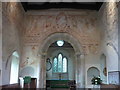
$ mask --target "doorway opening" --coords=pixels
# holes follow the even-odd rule
[[[40,72],[38,84],[40,88],[46,88],[47,85],[46,80],[75,80],[75,81],[77,88],[84,88],[85,86],[85,77],[84,77],[85,72],[84,68],[85,70],[84,53],[82,47],[79,41],[71,35],[67,33],[57,33],[50,35],[48,38],[44,39],[43,44],[39,46],[40,48],[38,54],[39,52],[40,60],[41,60],[40,63]],[[60,65],[60,71],[58,70],[55,71],[58,73],[55,73],[53,68],[55,64],[53,64],[54,62],[55,57],[57,59],[56,61],[60,58],[58,57],[62,57],[61,61],[63,62],[63,59],[66,59],[67,63],[66,62],[67,67],[66,71],[68,72],[66,73],[60,73],[64,70],[62,69],[64,65],[62,65],[63,63]],[[58,41],[64,41],[59,43],[64,44],[59,46],[58,47],[57,42]],[[70,60],[73,66],[71,68],[69,64],[69,62],[70,64]],[[69,71],[70,67],[72,72],[73,70],[73,73],[69,73]],[[70,50],[70,47],[72,51],[68,51]],[[70,54],[72,53],[72,55],[68,55]],[[70,58],[71,56],[72,58],[72,59]],[[57,65],[56,67],[58,67]],[[64,68],[66,68],[65,66]],[[49,75],[48,73],[49,71]],[[64,74],[66,75],[63,75]],[[44,83],[41,83],[42,82]]]
[[[66,41],[62,40],[58,40],[54,42],[49,46],[46,57],[47,57],[46,62],[46,87],[55,88],[67,88],[68,86],[68,82],[73,81],[75,81],[75,65],[76,65],[75,61],[76,63],[75,58],[75,53],[74,49],[71,44]]]

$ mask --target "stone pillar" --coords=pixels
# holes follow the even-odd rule
[[[0,0],[0,87],[2,84],[2,2]]]
[[[80,62],[81,64],[80,59],[80,54],[78,53],[75,54],[76,60],[76,74],[75,72],[76,78],[76,87],[79,88],[80,88]]]
[[[85,74],[86,76],[85,71],[85,57],[82,53],[80,56],[81,64],[80,63],[81,72],[80,70],[81,80],[81,88],[85,88]]]
[[[46,56],[47,55],[44,54],[40,55],[40,73],[39,78],[40,76],[39,84],[40,86],[38,87],[42,88],[46,88]]]
[[[76,53],[76,87],[79,88],[84,88],[85,86],[85,64],[84,55],[80,54],[81,53]]]

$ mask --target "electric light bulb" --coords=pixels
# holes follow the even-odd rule
[[[62,45],[63,47],[64,41],[62,40],[58,40],[57,43],[57,45],[61,47]]]

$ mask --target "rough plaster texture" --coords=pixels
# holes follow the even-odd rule
[[[100,18],[98,18],[99,22],[99,26],[101,31],[101,53],[105,54],[107,61],[107,68],[108,72],[111,71],[118,71],[118,6],[116,2],[106,2],[108,3],[104,3],[98,14]],[[108,44],[107,46],[107,43],[111,43],[110,47]]]
[[[97,27],[97,13],[96,11],[92,11],[86,10],[87,11],[81,10],[49,10],[45,11],[42,11],[37,13],[33,11],[27,13],[26,16],[25,26],[28,26],[25,28],[24,35],[24,46],[22,59],[21,66],[21,70],[25,68],[27,66],[32,66],[37,72],[39,65],[37,68],[36,66],[39,62],[40,58],[37,56],[39,51],[39,46],[41,46],[46,39],[47,38],[50,36],[55,34],[56,33],[66,33],[71,36],[75,38],[81,45],[81,47],[77,47],[77,49],[82,48],[83,50],[82,54],[85,54],[86,59],[85,62],[86,67],[88,68],[92,66],[93,65],[97,67],[100,67],[98,62],[99,60],[99,51],[100,39],[100,35],[99,31]],[[40,75],[33,75],[31,71],[31,75],[34,77],[38,77]],[[85,72],[87,72],[87,69],[86,70]],[[50,42],[46,43],[49,44],[49,43]],[[80,71],[79,68],[78,70]],[[67,38],[66,40],[68,40]],[[37,73],[36,71],[35,73]],[[77,77],[79,77],[78,75]],[[93,56],[95,57],[92,57]],[[34,64],[31,64],[32,63]]]
[[[118,46],[120,45],[120,1],[118,4]],[[118,47],[118,48],[119,56],[119,60],[118,65],[119,63],[118,67],[119,65],[119,72],[120,70],[120,47]]]
[[[25,34],[24,37],[25,44],[30,45],[38,45],[40,44],[50,35],[58,32],[67,33],[71,35],[77,39],[83,46],[86,50],[87,47],[93,50],[94,54],[95,53],[94,49],[96,49],[98,47],[99,43],[99,32],[96,27],[96,18],[97,20],[96,13],[98,12],[94,11],[93,12],[89,11],[82,11],[66,10],[60,11],[54,10],[48,11],[50,10],[39,13],[36,15],[29,15],[29,14],[25,17],[27,18],[26,25],[28,25],[28,27],[26,27],[24,34]],[[92,35],[93,33],[94,35],[94,36]],[[88,53],[87,51],[86,53]],[[97,38],[94,38],[95,37]]]
[[[2,85],[2,2],[0,0],[0,85]]]
[[[85,54],[92,53],[96,53],[98,52],[99,42],[100,41],[99,36],[99,31],[97,29],[96,24],[97,18],[96,11],[90,12],[92,11],[73,11],[75,10],[68,11],[70,10],[64,11],[66,10],[60,11],[53,10],[51,11],[47,11],[40,13],[39,13],[36,15],[29,15],[30,13],[26,16],[26,26],[27,26],[24,33],[24,40],[25,48],[31,46],[31,48],[33,47],[37,47],[48,37],[52,34],[61,32],[62,33],[67,33],[73,36],[79,42],[80,42]],[[57,12],[57,16],[56,14]],[[37,50],[36,48],[35,50]],[[23,53],[25,53],[24,51]]]
[[[52,35],[59,33],[61,33],[59,37],[59,35],[55,37],[55,40],[60,39],[64,39],[68,41],[74,40],[74,39],[78,42],[74,44],[74,41],[71,43],[75,49],[81,50],[81,52],[75,52],[75,56],[77,57],[78,62],[80,62],[80,64],[76,63],[78,65],[78,69],[74,72],[78,73],[76,75],[78,81],[77,82],[81,85],[80,81],[87,86],[87,70],[91,67],[97,67],[100,71],[100,73],[104,73],[100,66],[100,57],[103,53],[106,55],[107,61],[107,67],[108,71],[117,71],[118,69],[118,57],[116,52],[117,50],[118,53],[118,37],[117,31],[118,33],[117,22],[117,8],[115,3],[105,3],[102,7],[99,12],[95,11],[85,10],[52,10],[34,11],[24,12],[21,6],[21,4],[17,3],[3,3],[3,11],[2,15],[3,37],[3,63],[2,61],[3,71],[5,76],[3,84],[8,84],[9,82],[10,68],[10,64],[7,65],[7,69],[5,69],[5,66],[8,61],[10,63],[11,59],[10,58],[7,62],[7,58],[11,55],[14,50],[17,50],[20,55],[20,71],[19,75],[25,77],[23,76],[29,75],[38,78],[38,81],[41,80],[46,77],[46,70],[44,66],[46,58],[47,52],[43,52],[41,47],[39,46],[45,45],[43,46],[48,46],[46,44],[52,44],[52,42],[53,38],[49,40],[45,44],[44,43],[49,37],[50,39]],[[108,42],[112,42],[116,49],[116,51],[113,48],[110,48],[106,46],[107,41]],[[43,87],[45,82],[46,81],[42,81],[41,86],[38,84],[39,87]],[[81,53],[84,57],[84,58],[79,57]],[[75,44],[80,44],[80,46],[76,47]],[[83,79],[78,78],[83,76]],[[67,35],[68,33],[69,37],[67,37],[66,33]],[[74,38],[75,39],[68,38],[70,37]],[[43,49],[48,48],[47,47],[43,47],[45,48]],[[83,73],[84,74],[79,74],[79,73]]]
[[[24,19],[24,17],[23,19],[24,13],[23,8],[22,8],[20,3],[7,2],[5,3],[6,2],[2,3],[2,11],[3,9],[2,16],[2,35],[3,33],[2,39],[3,37],[2,42],[2,46],[3,44],[2,51],[3,51],[2,54],[3,54],[2,57],[2,72],[3,76],[2,77],[3,79],[2,84],[9,84],[10,76],[10,67],[8,68],[6,67],[10,65],[7,64],[11,64],[11,60],[9,58],[11,54],[12,56],[13,51],[15,51],[16,50],[19,54],[21,56],[22,45],[21,40],[22,42],[22,37],[20,37],[22,33],[21,32],[23,29],[23,23],[22,23]]]

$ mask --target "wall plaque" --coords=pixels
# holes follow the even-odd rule
[[[108,72],[108,78],[109,84],[111,84],[120,85],[120,71],[114,71],[112,72]]]

